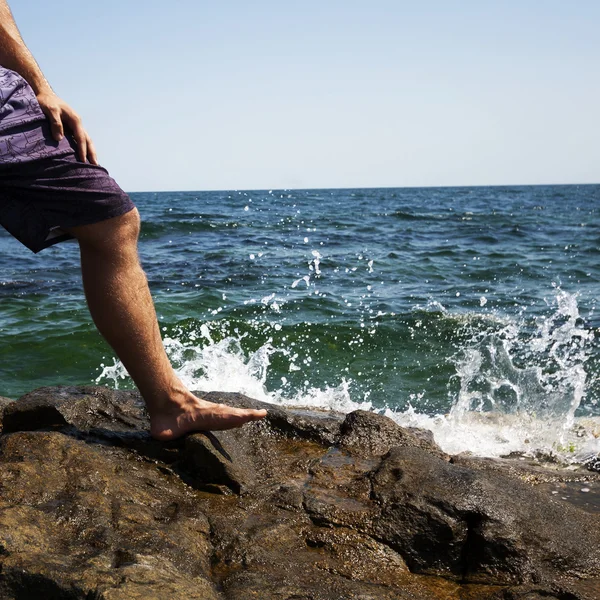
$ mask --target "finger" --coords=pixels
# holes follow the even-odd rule
[[[73,133],[73,137],[77,145],[77,156],[82,162],[86,162],[87,158],[87,140],[88,136],[80,121],[79,120],[72,123],[71,128]]]
[[[76,154],[78,159],[83,162],[86,162],[87,154],[87,134],[82,124],[81,118],[67,106],[68,110],[63,110],[63,121],[65,125],[70,131],[77,146]]]
[[[63,138],[64,134],[64,130],[62,121],[60,115],[60,111],[56,110],[46,112],[46,115],[50,124],[52,135],[54,139],[58,142]]]
[[[87,160],[87,142],[85,138],[84,138],[78,143],[78,147],[77,151],[78,157],[82,162],[86,162]]]
[[[97,155],[96,152],[95,147],[91,139],[88,134],[87,139],[87,153],[89,162],[94,165],[98,165]]]

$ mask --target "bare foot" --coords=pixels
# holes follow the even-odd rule
[[[240,409],[221,404],[212,403],[192,396],[184,405],[173,404],[166,410],[150,415],[151,425],[151,435],[156,439],[163,441],[172,440],[194,431],[201,431],[224,430],[240,427],[248,422],[262,419],[267,415],[267,410]]]

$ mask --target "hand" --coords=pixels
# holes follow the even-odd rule
[[[56,141],[60,141],[64,135],[64,129],[67,128],[72,134],[77,146],[77,157],[83,162],[89,161],[91,164],[98,165],[95,149],[91,138],[83,127],[81,118],[75,111],[52,91],[46,91],[37,95],[38,102],[42,110],[49,120],[53,136]]]

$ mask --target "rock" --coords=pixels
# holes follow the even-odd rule
[[[199,394],[205,399],[214,402],[219,402],[241,408],[268,409],[268,415],[266,420],[272,432],[279,432],[285,436],[314,441],[326,445],[332,445],[339,436],[340,426],[344,417],[342,414],[325,411],[284,409],[274,405],[258,401],[238,393],[209,392]]]
[[[2,431],[3,419],[3,414],[6,407],[10,405],[13,401],[11,399],[0,396],[0,432]]]
[[[447,463],[418,448],[393,448],[372,475],[373,495],[381,507],[381,515],[372,529],[375,534],[400,552],[414,572],[440,574],[465,582],[505,585],[555,579],[558,572],[576,573],[590,577],[600,574],[600,521],[572,506],[555,502],[525,484],[495,473],[483,472]]]
[[[520,456],[516,459],[475,457],[469,455],[461,454],[451,458],[451,463],[481,471],[497,473],[523,482],[534,486],[537,491],[545,493],[547,497],[553,496],[556,501],[568,503],[595,514],[600,514],[600,473],[590,471],[585,465],[575,468],[571,465],[564,466],[557,463],[542,463],[537,459]],[[586,489],[587,493],[581,491]]]
[[[117,393],[102,387],[86,386],[76,387],[40,388],[23,396],[16,402],[10,404],[4,411],[4,432],[33,430],[71,425],[82,431],[88,431],[95,428],[110,428],[111,431],[124,432],[147,430],[149,426],[149,421],[139,394],[135,392],[122,391]]]
[[[392,447],[421,447],[435,455],[446,459],[450,458],[434,443],[432,433],[421,430],[403,428],[387,417],[362,410],[357,410],[347,415],[341,426],[338,445],[347,450],[354,451],[360,455],[366,455],[381,456],[387,453]]]
[[[600,454],[588,458],[585,462],[585,466],[591,471],[597,472],[600,473]]]
[[[491,458],[477,457],[465,454],[459,454],[450,458],[453,464],[481,471],[492,472],[500,474],[537,486],[541,484],[580,481],[578,482],[595,481],[600,481],[600,477],[581,469],[564,469],[560,465],[536,462],[535,460],[522,457],[518,460],[502,458]]]
[[[505,588],[495,597],[499,600],[560,600],[576,598],[582,600],[596,600],[599,598],[600,584],[600,579],[592,579],[585,581],[571,579],[567,578],[550,584],[541,586],[533,584],[514,587]]]
[[[162,473],[152,464],[129,455],[121,449],[108,449],[83,442],[57,432],[36,432],[4,434],[0,441],[0,480],[3,484],[0,499],[0,545],[2,549],[0,587],[0,598],[50,598],[50,589],[56,598],[87,598],[92,591],[102,598],[134,598],[133,589],[144,590],[143,598],[219,598],[210,577],[211,544],[208,519],[195,505],[183,483]]]
[[[160,443],[148,436],[148,418],[137,393],[95,387],[38,389],[6,407],[4,434],[0,438],[0,600],[39,598],[51,600],[103,600],[204,598],[208,600],[285,599],[493,600],[524,599],[596,600],[600,571],[600,517],[537,491],[541,485],[554,485],[565,473],[519,462],[445,456],[426,432],[402,428],[388,418],[362,411],[344,415],[272,407],[238,394],[204,393],[208,399],[239,406],[268,408],[268,418],[236,430],[193,434],[174,442]]]
[[[231,456],[223,446],[216,435],[208,432],[190,435],[185,440],[185,450],[189,466],[195,479],[205,484],[222,485],[226,486],[235,493],[240,493],[244,485],[245,479],[243,471],[237,467],[238,463],[233,461]]]

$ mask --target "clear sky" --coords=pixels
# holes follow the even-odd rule
[[[22,34],[55,90],[81,114],[96,145],[100,160],[127,191],[577,183],[600,183],[599,113],[600,109],[600,2],[596,0],[456,0],[361,0],[218,0],[162,0],[9,0]]]

